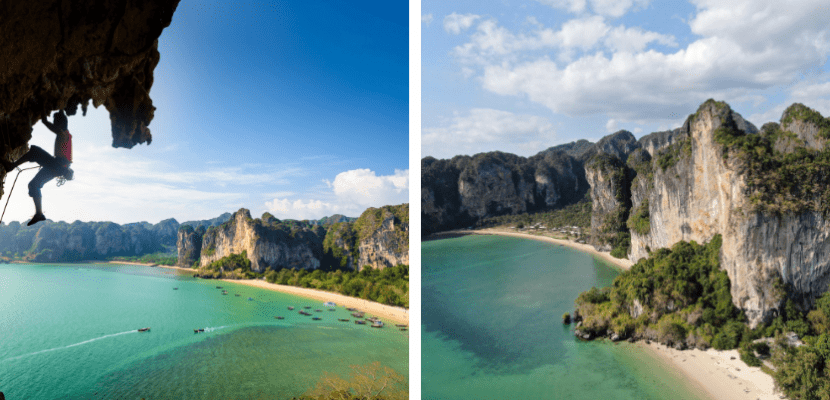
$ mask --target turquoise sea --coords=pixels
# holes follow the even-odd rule
[[[8,400],[34,399],[283,399],[301,395],[316,384],[326,372],[348,378],[351,365],[364,365],[377,361],[408,378],[408,334],[394,328],[374,329],[349,322],[338,322],[336,318],[352,318],[341,305],[332,313],[316,301],[232,283],[196,279],[174,270],[137,266],[0,264],[0,390]],[[297,313],[304,306],[312,306],[311,313],[324,319],[314,321]],[[221,286],[231,294],[223,296],[216,286]],[[194,333],[194,328],[205,328],[205,333]],[[151,327],[150,332],[137,332],[143,327]]]
[[[495,236],[467,236],[458,238],[423,242],[422,250],[422,398],[427,399],[638,399],[706,400],[702,391],[685,381],[678,373],[663,362],[627,343],[614,344],[607,341],[584,342],[576,339],[570,326],[561,324],[562,313],[572,312],[574,300],[582,290],[610,285],[620,271],[588,254],[541,241]]]

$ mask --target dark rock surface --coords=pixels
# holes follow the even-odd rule
[[[169,25],[179,0],[150,0],[113,2],[98,0],[63,1],[57,0],[27,1],[19,0],[0,1],[0,97],[0,132],[3,136],[0,146],[0,156],[6,159],[16,158],[23,154],[31,137],[31,127],[50,111],[63,110],[73,116],[80,104],[85,111],[90,100],[95,107],[102,105],[110,112],[113,146],[130,148],[137,144],[151,142],[152,138],[148,126],[153,118],[155,108],[149,95],[153,82],[153,73],[160,57],[157,40],[163,29]]]

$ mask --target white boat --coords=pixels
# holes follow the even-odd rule
[[[336,303],[329,301],[330,302],[326,302],[325,301],[324,306],[329,307],[336,307]]]

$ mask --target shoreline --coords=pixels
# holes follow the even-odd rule
[[[403,308],[386,305],[368,300],[346,296],[342,294],[315,289],[295,287],[286,285],[273,284],[262,280],[252,279],[215,279],[215,280],[245,285],[322,301],[333,301],[337,304],[352,308],[356,308],[367,313],[393,322],[397,324],[409,324],[409,311]],[[101,264],[132,265],[163,268],[194,274],[196,270],[188,268],[147,263],[124,261],[103,261],[96,260],[76,262],[70,264]]]
[[[434,234],[429,238],[424,240],[434,240],[458,237],[469,235],[497,235],[537,240],[560,245],[589,254],[598,258],[623,270],[628,270],[635,264],[627,259],[619,259],[610,255],[610,252],[603,252],[596,250],[593,246],[579,243],[569,240],[558,239],[544,234],[535,234],[514,232],[502,229],[492,228],[464,231],[459,230],[447,231]]]
[[[664,363],[675,371],[684,380],[699,390],[701,394],[712,400],[727,398],[740,398],[764,400],[774,400],[785,399],[782,392],[776,391],[773,377],[764,372],[758,367],[750,367],[741,360],[737,350],[720,351],[711,349],[705,351],[697,349],[679,351],[653,342],[649,344],[639,341],[634,344],[634,348],[647,353],[655,359]],[[601,252],[586,244],[577,243],[573,241],[554,238],[547,235],[515,232],[504,229],[488,228],[489,229],[448,231],[435,234],[424,240],[437,240],[472,235],[497,235],[543,241],[568,247],[597,257],[623,270],[629,270],[634,263],[626,259],[616,259],[607,252]]]
[[[372,315],[389,320],[397,324],[409,324],[409,311],[403,308],[386,305],[368,300],[346,296],[341,294],[315,289],[297,287],[270,283],[262,280],[250,279],[241,280],[227,279],[218,279],[225,282],[235,283],[303,297],[315,300],[324,301],[333,301],[339,306],[343,306],[351,308],[355,308]]]
[[[721,399],[725,398],[736,399],[741,398],[767,400],[785,399],[783,393],[776,391],[773,377],[762,371],[760,367],[750,367],[740,360],[738,350],[727,350],[721,351],[710,349],[705,351],[697,349],[687,350],[676,350],[653,342],[649,344],[639,341],[634,345],[648,352],[658,359],[663,361],[678,372],[691,383],[702,390],[712,399]]]

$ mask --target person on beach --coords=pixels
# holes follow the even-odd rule
[[[44,115],[42,119],[43,124],[51,131],[56,134],[53,156],[41,148],[34,145],[30,146],[30,150],[16,161],[12,162],[0,159],[0,163],[4,168],[7,174],[24,162],[35,162],[42,167],[28,185],[29,194],[33,199],[36,213],[26,225],[30,226],[46,219],[42,211],[42,199],[41,188],[49,181],[59,176],[65,180],[72,180],[74,172],[69,168],[72,161],[72,137],[68,129],[68,120],[62,110],[54,114],[52,124],[48,120],[48,116]]]

